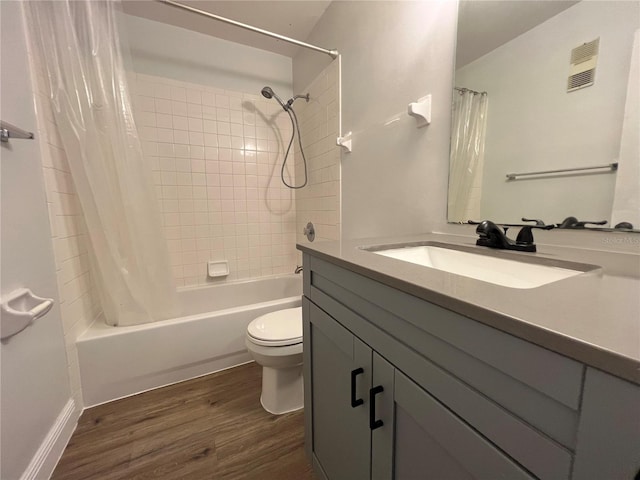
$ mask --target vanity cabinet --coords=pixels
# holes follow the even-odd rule
[[[640,465],[638,418],[639,388],[556,353],[497,330],[309,254],[305,254],[303,313],[304,321],[305,447],[319,477],[328,480],[408,480],[437,478],[548,479],[631,478]],[[629,422],[607,423],[602,416],[613,414],[620,397]],[[623,396],[610,399],[601,391],[601,384],[611,379]],[[598,451],[601,442],[609,442]]]
[[[311,360],[314,386],[312,394],[314,432],[313,437],[314,452],[328,478],[339,480],[370,478],[370,435],[364,398],[368,392],[371,384],[371,349],[314,305],[306,303],[304,308],[308,315]]]
[[[325,478],[333,480],[380,479],[454,478],[458,479],[487,478],[532,479],[525,471],[449,411],[429,394],[314,304],[305,301],[305,309],[308,313],[308,330],[310,334],[312,393],[313,451],[316,463]]]

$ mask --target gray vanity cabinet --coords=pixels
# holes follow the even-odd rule
[[[498,449],[451,412],[443,405],[403,374],[396,369],[394,384],[394,423],[392,431],[395,438],[393,449],[393,475],[385,474],[384,478],[400,480],[435,479],[469,480],[474,479],[529,479],[533,478]],[[373,461],[373,472],[377,470],[376,463],[378,459],[374,454]],[[386,461],[382,467],[386,467]]]
[[[327,477],[332,480],[368,479],[370,475],[370,433],[366,408],[364,398],[368,393],[371,381],[371,349],[332,319],[316,306],[306,304],[305,308],[309,314],[307,325],[309,344],[305,350],[310,351],[313,385],[312,396],[313,426],[313,452]]]
[[[311,361],[308,376],[311,386],[311,414],[312,432],[310,442],[316,470],[328,480],[389,480],[502,478],[509,479],[532,479],[527,473],[430,395],[317,306],[305,299],[305,332]]]
[[[640,387],[587,366],[574,360],[458,314],[317,257],[305,254],[303,311],[305,406],[305,449],[319,475],[323,480],[514,479],[631,480],[640,466]]]
[[[593,368],[587,368],[585,379],[576,453],[573,470],[574,480],[622,479],[635,480],[640,478],[640,387],[636,385]]]

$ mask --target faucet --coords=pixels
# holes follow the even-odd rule
[[[584,229],[587,224],[598,225],[604,225],[608,222],[606,220],[598,221],[579,221],[575,216],[570,216],[565,218],[561,224],[557,224],[557,228],[564,229]]]
[[[515,241],[506,236],[506,227],[504,230],[494,223],[486,219],[477,226],[476,232],[480,235],[475,245],[493,248],[529,252],[536,252],[536,246],[534,242],[532,231],[533,225],[526,225],[522,227]]]

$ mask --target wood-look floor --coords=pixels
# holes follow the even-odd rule
[[[303,411],[277,416],[270,415],[260,406],[261,368],[253,362],[236,368],[148,392],[86,410],[81,416],[78,426],[53,475],[53,480],[186,479],[211,479],[310,480],[315,478],[303,451]]]

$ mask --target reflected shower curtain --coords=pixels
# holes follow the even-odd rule
[[[114,325],[133,325],[171,317],[174,313],[175,295],[167,248],[161,226],[160,214],[151,179],[151,174],[144,162],[141,145],[133,119],[117,31],[114,2],[98,0],[65,0],[61,1],[29,1],[24,4],[29,34],[36,60],[43,65],[56,121],[86,222],[93,253],[92,260],[96,281],[107,323]]]
[[[448,220],[452,222],[465,222],[469,220],[467,213],[470,206],[471,189],[477,174],[479,176],[484,154],[488,99],[486,94],[481,94],[465,89],[456,89],[454,94],[451,140],[449,187],[448,208]]]

